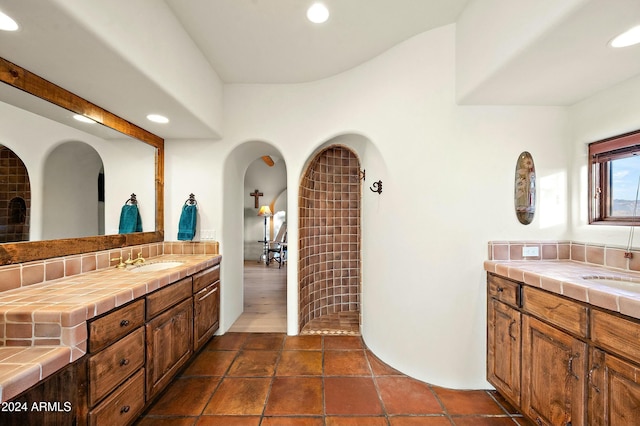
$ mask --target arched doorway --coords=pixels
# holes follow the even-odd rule
[[[227,283],[223,304],[222,319],[228,321],[224,327],[228,331],[267,332],[287,332],[287,268],[274,263],[267,265],[258,262],[263,249],[264,218],[257,215],[261,205],[268,205],[274,213],[280,211],[282,206],[286,211],[286,204],[287,166],[282,154],[271,144],[261,141],[248,141],[238,146],[230,152],[224,167],[224,182],[228,183],[223,194],[225,213],[223,217],[224,270],[222,272]],[[269,316],[275,314],[271,308],[269,312],[258,309],[247,309],[254,296],[247,292],[253,291],[247,284],[256,288],[271,299],[281,313],[278,328],[271,327]],[[274,294],[268,291],[267,286],[259,284],[275,278],[280,279],[277,300],[273,299]],[[268,217],[266,223],[268,237],[276,235],[278,230],[275,217]],[[272,173],[280,175],[282,179],[277,183],[267,176]],[[269,156],[275,165],[269,166],[262,157]],[[258,208],[251,193],[261,194],[257,200]],[[246,264],[252,265],[252,271],[247,271]]]
[[[302,334],[360,334],[361,272],[361,198],[360,159],[351,149],[340,145],[331,145],[318,153],[306,168],[299,189],[299,259],[298,268],[299,290],[299,327]]]
[[[22,241],[29,241],[29,236],[31,194],[29,174],[25,165],[22,161],[12,150],[5,146],[0,145],[0,180],[0,207],[4,210],[0,216],[0,243]]]
[[[42,235],[43,239],[54,239],[101,235],[105,233],[104,198],[100,199],[104,192],[104,169],[102,160],[98,152],[88,143],[73,141],[61,144],[51,151],[46,159],[44,170],[43,207],[47,214],[43,216]]]

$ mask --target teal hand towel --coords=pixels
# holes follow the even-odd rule
[[[197,212],[197,208],[195,204],[192,205],[186,204],[182,207],[182,211],[179,222],[178,240],[186,241],[187,240],[192,240],[195,234],[196,230]]]
[[[120,217],[119,228],[119,233],[124,234],[136,232],[142,232],[142,227],[141,218],[139,212],[138,206],[134,204],[125,204],[122,208]]]

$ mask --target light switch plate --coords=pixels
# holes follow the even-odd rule
[[[530,246],[532,247],[523,247],[522,250],[522,256],[525,257],[538,257],[539,255],[539,247],[535,246]]]

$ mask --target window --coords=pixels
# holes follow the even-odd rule
[[[589,197],[590,201],[589,210],[589,220],[591,224],[624,225],[640,225],[640,205],[638,201],[640,181],[640,131],[639,131],[592,143],[589,146]]]

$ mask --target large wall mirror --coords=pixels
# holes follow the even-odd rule
[[[0,265],[8,264],[148,243],[163,241],[163,197],[164,143],[162,139],[55,85],[0,57],[0,177]],[[135,192],[142,221],[142,232],[119,234],[120,209]],[[84,123],[73,119],[74,113],[91,118],[94,123]]]

